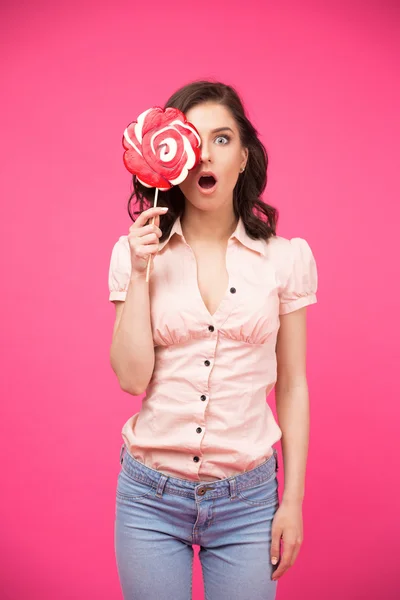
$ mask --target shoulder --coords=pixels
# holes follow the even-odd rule
[[[309,244],[307,240],[301,237],[288,238],[281,236],[273,236],[266,241],[268,255],[272,258],[281,261],[291,261],[298,256],[310,254],[312,252]]]
[[[307,240],[301,237],[288,238],[281,236],[273,236],[267,240],[267,258],[272,261],[276,270],[279,279],[283,284],[292,273],[298,272],[301,273],[316,269],[315,259],[311,248]]]
[[[130,261],[130,250],[129,243],[127,235],[121,235],[116,241],[113,246],[112,250],[112,254],[111,261],[114,265],[123,264],[127,262],[125,261]]]
[[[275,262],[277,267],[287,265],[292,262],[295,256],[301,253],[308,244],[307,241],[303,238],[298,237],[288,238],[276,235],[271,237],[266,241],[267,257]]]
[[[114,245],[114,247],[117,247],[122,250],[129,250],[129,248],[128,235],[121,235],[117,240]]]
[[[130,249],[127,235],[122,235],[116,241],[112,249],[108,275],[109,291],[110,292],[109,299],[112,300],[124,300],[129,282],[131,268]]]
[[[301,237],[296,237],[288,238],[281,236],[275,235],[277,236],[272,236],[266,241],[267,249],[275,256],[286,258],[290,258],[294,253],[303,250],[309,246],[307,240]]]

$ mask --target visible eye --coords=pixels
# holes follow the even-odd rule
[[[217,145],[225,145],[230,142],[230,137],[227,135],[220,135],[222,136],[218,136],[215,140],[217,143]],[[222,140],[222,143],[218,143],[218,140]]]

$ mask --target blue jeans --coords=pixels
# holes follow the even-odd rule
[[[277,450],[273,448],[273,455],[256,468],[236,476],[209,482],[200,482],[172,477],[146,466],[132,457],[122,443],[120,455],[121,468],[118,477],[116,493],[115,548],[118,573],[124,600],[190,600],[192,596],[192,582],[193,544],[200,546],[199,557],[201,563],[206,600],[275,600],[277,583],[270,578],[277,566],[272,565],[270,559],[271,531],[272,520],[279,505],[277,471]]]

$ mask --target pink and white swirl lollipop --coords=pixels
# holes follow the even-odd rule
[[[183,182],[189,173],[200,161],[200,152],[201,138],[194,125],[188,122],[184,114],[178,109],[170,107],[166,109],[158,107],[153,107],[140,114],[136,120],[128,125],[123,134],[123,146],[125,150],[123,157],[124,164],[128,171],[136,176],[139,182],[149,188],[156,187],[154,205],[157,206],[158,190],[165,191]],[[146,281],[148,281],[152,255],[150,255],[147,267]],[[150,221],[154,223],[155,217]]]

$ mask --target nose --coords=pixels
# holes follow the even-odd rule
[[[203,163],[209,162],[211,159],[209,148],[207,144],[206,143],[202,143],[201,146],[201,151],[200,162]]]

